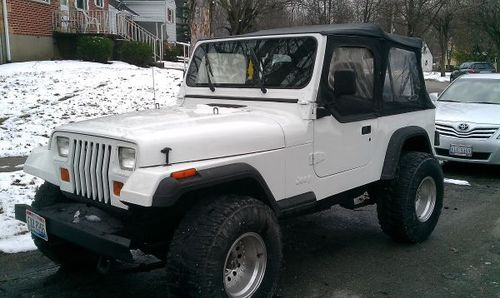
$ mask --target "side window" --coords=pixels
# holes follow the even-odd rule
[[[369,49],[360,47],[339,47],[334,50],[330,64],[328,79],[328,86],[333,92],[334,99],[332,100],[333,107],[340,116],[348,116],[368,114],[374,112],[375,103],[373,94],[374,92],[374,57],[372,53]]]
[[[397,48],[391,48],[389,55],[388,64],[385,77],[383,95],[384,105],[384,109],[393,110],[412,108],[417,108],[422,106],[420,99],[421,82],[419,77],[417,59],[415,52],[405,50]]]

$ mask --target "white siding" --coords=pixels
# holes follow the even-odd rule
[[[424,41],[422,49],[422,57],[421,62],[422,64],[422,68],[424,72],[429,72],[433,70],[433,56],[427,44]]]
[[[174,0],[158,1],[144,1],[134,0],[128,1],[121,1],[140,16],[134,16],[134,20],[139,21],[137,22],[165,23],[166,29],[166,33],[168,37],[168,42],[176,42],[176,23],[175,18],[176,6]],[[173,23],[167,23],[167,8],[171,9],[173,13]],[[156,32],[153,31],[152,33],[156,35]]]

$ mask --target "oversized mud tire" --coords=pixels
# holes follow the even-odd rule
[[[39,251],[55,263],[68,270],[88,270],[96,268],[98,256],[87,250],[71,243],[65,240],[49,234],[49,242],[32,235],[33,240]],[[33,201],[32,206],[34,212],[39,209],[66,200],[58,187],[52,184],[45,182],[38,190]]]
[[[388,182],[379,184],[372,193],[376,198],[379,223],[383,231],[395,240],[401,242],[417,243],[426,240],[430,235],[434,229],[438,221],[443,204],[443,175],[441,167],[436,159],[430,154],[419,152],[408,152],[401,157],[395,179]]]
[[[276,217],[270,208],[262,202],[249,197],[228,195],[200,203],[189,211],[174,234],[167,257],[167,277],[170,297],[272,297],[277,284],[282,259],[280,230]]]

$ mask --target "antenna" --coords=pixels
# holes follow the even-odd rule
[[[152,69],[152,75],[153,91],[153,101],[155,108],[155,109],[159,109],[160,107],[159,103],[156,102],[156,97],[155,80],[155,74],[154,67],[150,68]]]

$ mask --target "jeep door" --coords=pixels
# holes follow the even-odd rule
[[[372,151],[377,142],[376,134],[378,122],[376,113],[378,105],[375,94],[379,91],[376,87],[376,74],[380,74],[379,41],[375,39],[354,37],[336,37],[330,36],[325,55],[325,59],[318,97],[318,119],[314,121],[314,149],[313,158],[314,170],[319,177],[324,177],[337,174],[364,167],[370,164]]]

